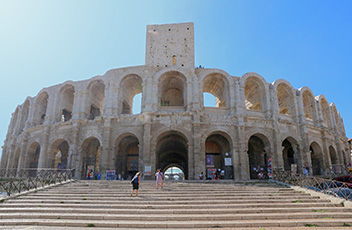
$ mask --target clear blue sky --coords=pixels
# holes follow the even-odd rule
[[[296,89],[308,85],[315,95],[324,94],[330,103],[335,103],[343,118],[348,138],[352,136],[352,86],[351,82],[352,52],[352,1],[347,0],[333,1],[315,0],[241,1],[182,0],[174,1],[161,0],[157,1],[76,1],[0,0],[0,90],[1,102],[0,125],[0,145],[3,144],[12,113],[18,105],[23,103],[27,96],[34,96],[43,88],[71,80],[75,81],[90,78],[96,75],[102,75],[109,69],[144,64],[145,50],[146,25],[153,24],[195,22],[195,40],[196,66],[201,65],[206,67],[223,69],[233,76],[241,76],[248,72],[255,72],[261,75],[270,83],[281,78],[288,80]]]

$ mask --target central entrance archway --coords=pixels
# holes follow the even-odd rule
[[[156,152],[156,168],[160,168],[164,171],[171,167],[175,167],[183,169],[184,175],[184,179],[188,179],[188,142],[185,136],[180,133],[176,131],[169,131],[160,135],[157,141]]]

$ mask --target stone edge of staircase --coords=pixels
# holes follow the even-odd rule
[[[62,182],[58,182],[54,184],[52,184],[37,188],[34,188],[30,190],[24,192],[18,193],[13,194],[13,195],[1,197],[0,195],[0,201],[3,202],[10,199],[13,199],[20,196],[26,195],[31,193],[35,193],[35,192],[49,188],[51,188],[60,186],[77,181],[75,179],[71,179],[71,180],[64,181]]]
[[[330,201],[331,203],[336,204],[341,204],[342,201],[344,207],[347,207],[352,208],[352,201],[346,200],[342,198],[338,197],[335,197],[331,195],[326,194],[312,190],[307,188],[303,188],[298,186],[296,186],[279,181],[271,179],[270,181],[277,184],[289,187],[295,190],[295,191],[308,193],[309,194],[312,196],[317,196],[321,198],[319,199],[325,199]]]

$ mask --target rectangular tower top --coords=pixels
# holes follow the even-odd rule
[[[146,57],[145,64],[151,66],[161,68],[173,66],[184,68],[194,68],[194,23],[178,23],[176,24],[151,25],[147,25]]]

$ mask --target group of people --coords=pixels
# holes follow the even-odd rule
[[[137,172],[134,177],[133,177],[131,181],[132,187],[131,197],[132,196],[133,196],[134,191],[137,197],[138,195],[138,191],[140,186],[140,182],[141,176],[140,172]],[[161,189],[163,189],[163,185],[164,175],[160,168],[158,169],[155,175],[156,181],[156,189],[160,188],[159,187],[159,185]]]

